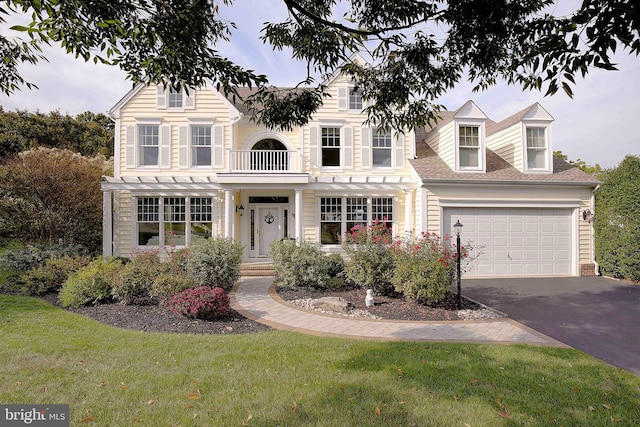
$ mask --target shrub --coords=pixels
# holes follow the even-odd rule
[[[92,158],[84,157],[72,151],[39,147],[9,158],[0,168],[1,177],[0,184],[0,233],[25,241],[55,242],[60,239],[79,244],[93,252],[98,252],[101,247],[102,221],[102,193],[100,187],[101,176],[105,173],[106,162],[104,156],[100,155]]]
[[[418,238],[411,238],[394,244],[392,252],[394,257],[395,270],[392,278],[392,282],[396,291],[403,294],[405,298],[428,304],[440,302],[446,295],[447,291],[455,276],[456,268],[456,250],[451,244],[449,239],[442,240],[435,234],[424,233]]]
[[[0,267],[6,270],[14,272],[26,272],[36,267],[44,265],[48,259],[66,256],[73,257],[79,257],[88,255],[88,253],[82,246],[74,244],[66,244],[63,240],[59,240],[51,244],[28,244],[22,247],[16,247],[5,250],[0,256]]]
[[[292,289],[298,287],[324,288],[329,278],[329,259],[327,255],[319,249],[316,244],[308,241],[302,241],[298,242],[291,240],[286,240],[282,241],[272,241],[270,248],[270,254],[272,259],[273,267],[276,272],[276,278],[277,286],[282,289]]]
[[[188,250],[188,255],[186,258],[185,269],[188,276],[199,286],[222,287],[227,293],[231,290],[238,279],[240,275],[240,265],[243,247],[232,239],[217,237],[216,238],[206,239],[196,241]]]
[[[112,260],[106,260],[99,258],[89,264],[85,267],[70,275],[62,287],[58,297],[62,306],[75,308],[87,305],[101,303],[112,299],[111,290],[112,284],[114,277],[123,266],[120,262]]]
[[[345,273],[345,263],[343,257],[339,254],[333,253],[328,256],[329,265],[328,266],[328,273],[331,278],[340,278],[344,277]]]
[[[90,263],[90,259],[86,257],[72,257],[65,255],[61,257],[48,259],[43,265],[37,266],[20,276],[21,287],[20,291],[25,294],[32,295],[41,295],[50,292],[58,292],[71,274]]]
[[[169,273],[158,275],[153,282],[150,293],[153,298],[157,299],[160,304],[167,305],[172,296],[187,289],[195,287],[193,280],[182,275]]]
[[[154,252],[143,252],[135,255],[130,262],[122,267],[114,279],[112,289],[112,295],[118,300],[128,305],[147,305],[153,303],[151,291],[155,278],[168,270],[169,265],[161,262],[159,256]]]
[[[173,313],[183,315],[192,318],[211,320],[227,316],[231,313],[229,302],[229,298],[224,290],[220,287],[213,288],[206,286],[199,287],[185,290],[175,295],[170,299],[169,306]]]
[[[394,295],[394,288],[391,282],[394,266],[390,246],[392,238],[391,230],[387,227],[386,222],[377,219],[371,226],[357,226],[345,234],[343,241],[343,247],[349,258],[345,271],[347,278],[357,286],[363,289],[372,289],[376,295]]]

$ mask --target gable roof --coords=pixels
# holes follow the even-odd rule
[[[487,122],[486,135],[491,135],[508,128],[524,120],[530,119],[533,120],[537,120],[554,121],[553,117],[537,102],[532,104],[520,111],[506,118],[499,122],[489,121]]]
[[[416,143],[417,147],[416,154],[417,158],[410,160],[412,166],[423,182],[451,182],[514,183],[545,183],[595,185],[600,184],[597,179],[557,157],[553,158],[553,174],[540,174],[522,173],[493,151],[489,149],[486,150],[486,172],[455,172],[442,160],[424,140],[418,140],[416,134]]]

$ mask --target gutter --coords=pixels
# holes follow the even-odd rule
[[[595,267],[595,274],[598,276],[602,276],[598,262],[596,261],[595,250],[595,233],[594,229],[595,217],[594,215],[594,221],[590,225],[590,241],[592,252],[592,261]],[[591,209],[595,216],[595,194],[599,189],[601,185],[599,183],[595,188],[592,193],[591,200]]]

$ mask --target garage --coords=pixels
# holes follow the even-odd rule
[[[472,255],[478,257],[464,274],[464,277],[509,277],[560,276],[573,275],[572,208],[504,208],[452,207],[443,209],[443,227],[445,234],[453,230],[452,226],[458,219],[463,224],[462,239],[463,244],[471,241],[474,248]]]

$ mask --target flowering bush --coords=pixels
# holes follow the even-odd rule
[[[415,300],[422,303],[437,303],[443,299],[456,274],[457,248],[452,244],[448,235],[443,240],[434,233],[423,233],[419,238],[408,238],[402,241],[395,242],[391,247],[395,265],[392,281],[395,290],[401,293],[408,299]],[[468,252],[465,247],[461,245],[461,257],[468,258]]]
[[[390,246],[392,242],[392,233],[384,218],[381,222],[377,218],[374,223],[368,226],[357,225],[344,235],[343,242],[343,247],[349,258],[345,271],[347,278],[356,285],[364,289],[372,289],[377,295],[394,295],[394,288],[391,282],[394,266]]]
[[[270,254],[276,274],[276,278],[277,286],[281,289],[292,289],[298,287],[310,287],[318,289],[325,288],[330,276],[329,277],[330,260],[328,256],[318,248],[316,244],[308,241],[304,241],[298,242],[290,240],[283,241],[272,241],[270,248]]]
[[[216,238],[204,239],[196,241],[188,250],[188,254],[184,262],[184,267],[188,276],[198,285],[211,287],[218,286],[222,287],[226,292],[230,291],[240,276],[240,265],[243,247],[232,239],[217,237]]]
[[[174,295],[169,302],[169,307],[173,313],[183,315],[190,318],[195,318],[207,320],[212,320],[229,315],[231,311],[229,304],[229,298],[223,288],[219,287],[212,288],[207,286],[202,286],[186,290]]]

